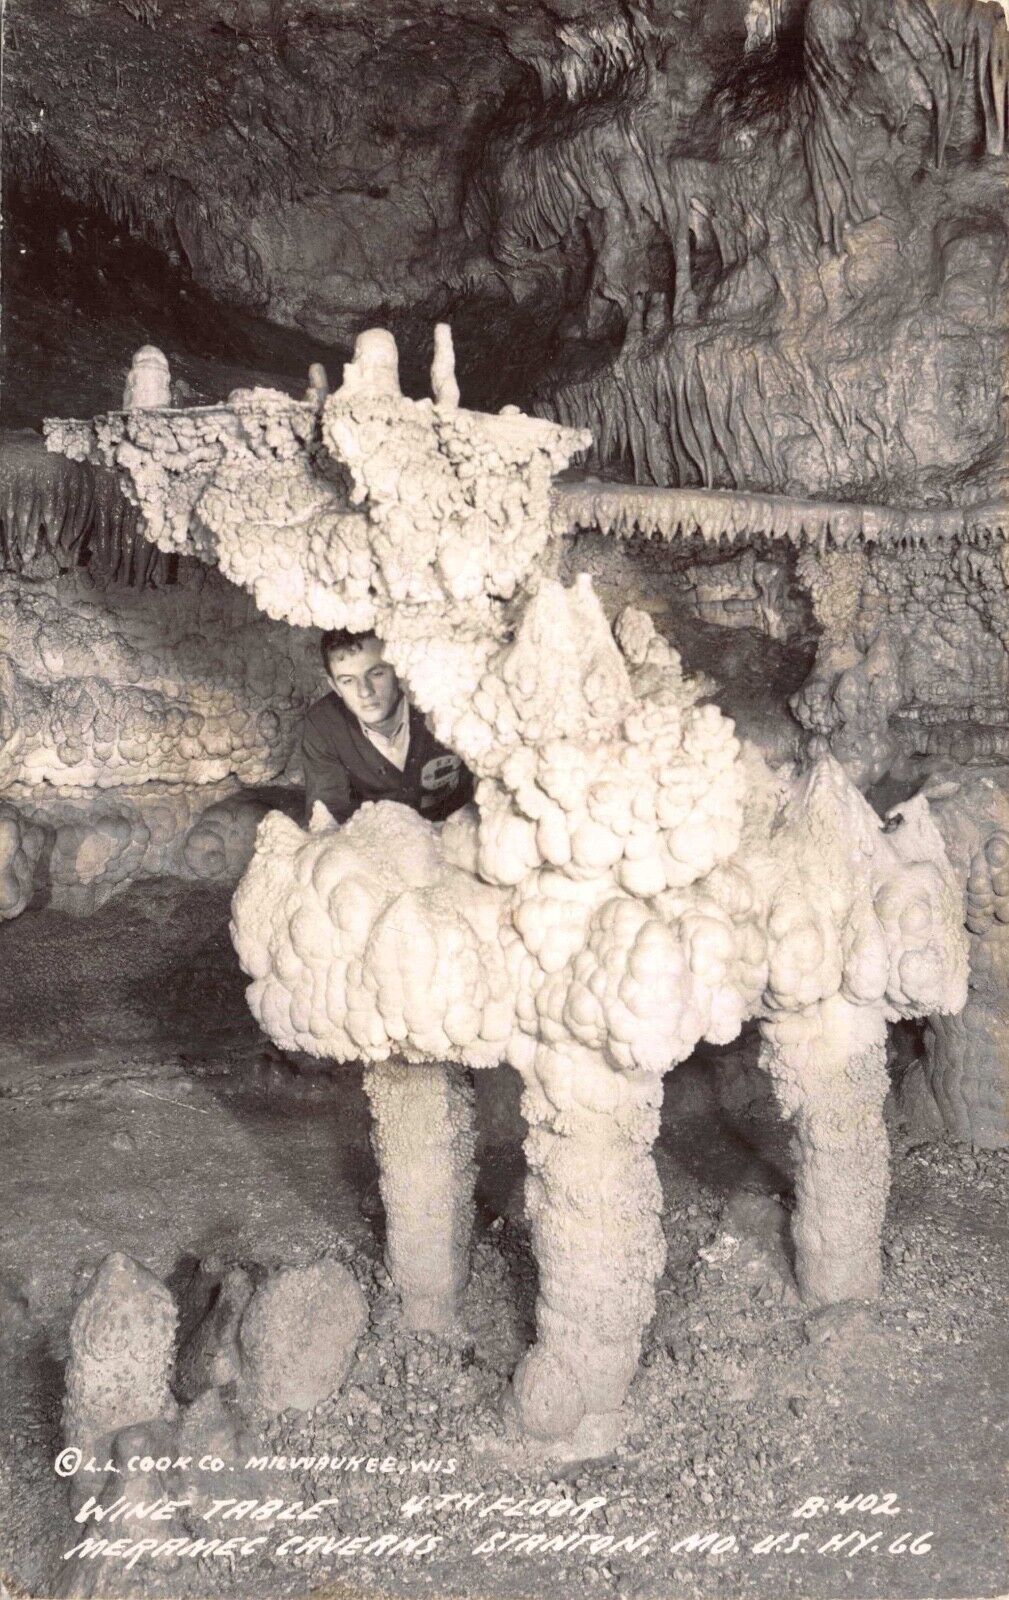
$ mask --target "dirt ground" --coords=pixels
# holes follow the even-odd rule
[[[0,1234],[3,1573],[10,1593],[318,1594],[498,1597],[583,1594],[661,1600],[685,1597],[991,1597],[1009,1590],[1006,1547],[1006,1154],[913,1144],[893,1124],[894,1180],[886,1226],[883,1299],[810,1316],[797,1302],[788,1261],[788,1142],[754,1061],[752,1041],[693,1058],[668,1079],[659,1162],[669,1255],[633,1396],[628,1439],[607,1460],[571,1465],[545,1459],[515,1443],[501,1412],[507,1378],[531,1334],[536,1279],[522,1212],[521,1121],[514,1073],[477,1074],[480,1139],[479,1228],[461,1338],[453,1342],[403,1332],[382,1262],[382,1217],[359,1072],[287,1061],[256,1032],[228,940],[226,894],[165,883],[140,886],[87,921],[39,911],[0,926],[0,1041],[7,1152]],[[126,1574],[61,1556],[82,1536],[70,1519],[66,1485],[55,1475],[67,1327],[77,1296],[110,1250],[132,1254],[175,1287],[208,1258],[276,1265],[335,1255],[352,1269],[370,1299],[371,1319],[343,1392],[308,1416],[281,1416],[256,1443],[263,1454],[331,1459],[260,1473],[252,1493],[337,1502],[307,1532],[328,1537],[329,1549],[279,1551],[281,1532],[232,1564],[207,1558],[161,1573],[153,1559]],[[369,1552],[362,1542],[386,1534],[435,1537],[429,1551]],[[577,1501],[578,1513],[532,1511],[537,1502]],[[567,1549],[536,1549],[541,1536],[564,1536]]]

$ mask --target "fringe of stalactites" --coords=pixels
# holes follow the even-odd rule
[[[708,543],[747,541],[757,536],[817,547],[869,544],[908,549],[957,544],[983,545],[1005,541],[1009,520],[1009,504],[988,504],[969,507],[914,508],[808,501],[767,494],[713,490],[647,487],[585,481],[556,484],[553,493],[553,515],[557,533],[595,530],[625,538],[638,534],[670,541],[700,536]]]
[[[613,158],[618,141],[633,150],[627,135],[628,111],[616,102],[612,115],[547,132],[530,131],[515,142],[510,137],[500,143],[497,160],[487,162],[467,190],[464,222],[474,238],[487,231],[492,254],[505,267],[521,267],[529,257],[547,251],[569,239],[592,209],[620,200],[619,165]]]
[[[571,19],[560,23],[555,32],[553,50],[522,53],[522,57],[536,72],[544,102],[574,107],[617,94],[644,67],[648,40],[651,30],[647,18],[634,4],[627,4],[622,11],[601,21]]]
[[[1001,4],[988,0],[904,0],[893,7],[889,22],[932,101],[935,165],[941,167],[959,116],[979,117],[988,155],[1005,155],[1009,112],[1009,25]],[[814,29],[807,28],[804,44],[805,68],[800,117],[805,158],[821,237],[839,252],[847,226],[864,221],[874,210],[863,193],[858,174],[856,142],[859,128],[847,108],[849,86],[836,69],[828,47]]]
[[[683,188],[695,175],[680,169],[693,166],[650,148],[655,135],[636,131],[634,83],[645,84],[643,29],[616,30],[581,26],[558,56],[536,62],[543,90],[562,104],[595,99],[613,108],[607,120],[554,121],[551,130],[536,125],[503,141],[500,157],[473,183],[467,198],[467,222],[470,232],[489,227],[493,252],[505,267],[521,264],[525,256],[549,250],[576,234],[585,217],[602,207],[650,210],[671,244],[682,277]],[[907,0],[893,9],[891,27],[923,79],[932,100],[936,164],[941,165],[958,115],[979,116],[988,154],[1004,155],[1009,117],[1009,31],[1001,5],[988,0]],[[847,228],[865,221],[877,209],[861,182],[855,138],[857,127],[848,108],[850,87],[831,52],[831,41],[809,23],[803,37],[803,69],[789,120],[800,136],[819,238],[840,252]],[[732,218],[741,207],[724,182],[708,204],[713,216]]]
[[[9,178],[29,195],[51,193],[63,194],[76,203],[106,216],[113,225],[164,250],[178,248],[178,237],[172,220],[176,206],[187,196],[183,186],[167,177],[149,177],[135,187],[129,187],[114,173],[94,169],[82,170],[72,164],[70,156],[42,137],[28,137],[15,121],[7,134],[7,159]]]
[[[49,576],[54,570],[85,569],[97,587],[116,585],[138,588],[166,586],[175,580],[179,559],[160,551],[143,538],[141,513],[122,496],[114,472],[47,453],[35,435],[0,437],[0,568],[29,577]]]
[[[933,103],[936,164],[941,167],[958,112],[969,93],[980,107],[987,154],[1005,155],[1009,112],[1009,23],[1000,0],[910,0],[894,9],[893,23],[926,84]]]
[[[199,198],[182,180],[161,174],[130,179],[110,171],[74,166],[71,154],[59,151],[42,138],[28,138],[16,124],[6,135],[7,166],[11,179],[31,195],[57,194],[108,218],[113,226],[179,260],[185,257],[201,282],[212,289],[219,286],[258,306],[265,297],[265,269],[258,253],[232,220],[226,222],[223,210],[207,198]]]
[[[669,362],[660,350],[636,359],[624,357],[601,375],[557,389],[532,409],[567,426],[589,428],[594,438],[589,464],[627,473],[638,482],[738,486],[739,441],[746,441],[751,479],[758,475],[773,486],[778,476],[775,445],[759,400],[763,390],[758,354],[738,351],[731,369],[727,364],[713,383],[696,354]]]

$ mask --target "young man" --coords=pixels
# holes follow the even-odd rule
[[[381,643],[373,633],[357,634],[341,629],[323,634],[320,651],[333,691],[315,703],[306,716],[302,748],[306,787],[306,820],[310,819],[315,800],[321,800],[337,823],[343,823],[366,801],[393,800],[409,806],[430,820],[439,822],[473,798],[473,778],[457,756],[437,742],[417,709],[410,704],[391,665],[383,659]]]

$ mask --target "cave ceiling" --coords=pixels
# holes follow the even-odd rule
[[[991,0],[395,0],[10,0],[5,49],[5,425],[35,426],[43,412],[88,413],[117,404],[130,351],[149,337],[166,349],[183,400],[219,398],[238,382],[273,382],[298,391],[309,360],[323,359],[335,380],[359,330],[381,323],[397,334],[407,389],[425,393],[432,323],[452,322],[465,401],[489,408],[513,401],[594,430],[597,470],[639,480],[931,504],[1002,492],[1007,248],[1005,193],[1006,27]]]

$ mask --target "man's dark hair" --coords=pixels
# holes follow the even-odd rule
[[[328,630],[322,634],[320,641],[320,650],[324,667],[328,670],[332,656],[347,654],[372,641],[378,642],[377,637],[373,630],[356,633],[346,628]]]

